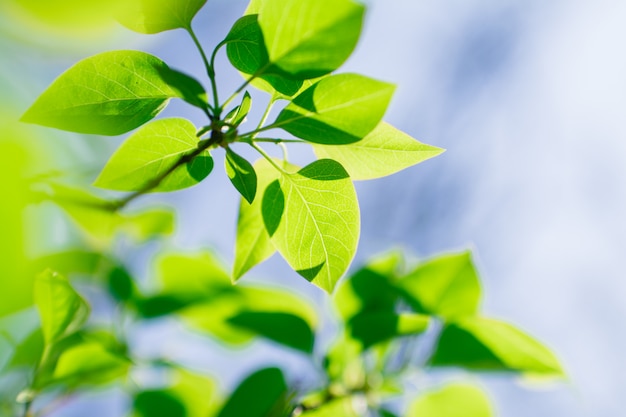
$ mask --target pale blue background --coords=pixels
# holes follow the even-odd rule
[[[578,1],[436,0],[372,0],[361,43],[342,71],[353,71],[398,84],[398,89],[385,120],[425,142],[448,149],[442,156],[388,178],[357,184],[362,212],[362,235],[356,262],[392,247],[403,247],[421,256],[468,247],[476,248],[485,288],[484,312],[516,323],[551,347],[561,357],[572,382],[538,390],[528,389],[506,377],[482,377],[503,417],[593,416],[610,417],[621,415],[623,388],[626,384],[625,337],[622,329],[626,311],[623,261],[626,244],[626,94],[626,2],[618,0]],[[216,157],[216,172],[198,187],[166,197],[180,209],[177,247],[194,249],[211,246],[231,262],[238,197],[221,171],[221,156]],[[153,52],[173,65],[202,78],[204,69],[182,30],[146,38],[127,34],[101,49],[138,47]],[[245,1],[210,0],[194,26],[208,49],[224,37],[232,21],[243,12]],[[204,369],[223,373],[220,346],[208,359],[204,338],[187,346],[184,354],[157,332],[148,330],[139,348],[148,351],[156,346],[182,356],[195,351]],[[263,344],[264,357],[249,357],[254,349],[244,350],[223,382],[228,387],[261,360],[292,363],[290,375],[297,376],[306,367],[296,355],[283,356]],[[253,272],[257,280],[287,283],[319,303],[325,297],[289,270],[277,256]],[[69,63],[85,55],[81,51],[66,61],[55,59],[47,70],[36,82],[24,91],[25,105]],[[219,77],[224,97],[242,82],[237,74]],[[186,107],[174,104],[165,114],[179,114]],[[81,415],[80,402],[74,408],[58,415]],[[293,150],[296,160],[306,161],[311,155]],[[225,59],[220,59],[219,74],[230,71]],[[190,113],[189,117],[203,124],[202,113]],[[263,96],[254,96],[257,109],[263,107]],[[140,206],[163,198],[149,197]],[[100,399],[117,408],[121,403]],[[118,142],[93,140],[99,145]]]

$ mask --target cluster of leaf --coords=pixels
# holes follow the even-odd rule
[[[441,153],[441,149],[420,143],[382,120],[395,87],[362,75],[335,72],[353,52],[360,35],[365,8],[355,0],[252,0],[244,14],[208,56],[192,28],[192,20],[207,0],[131,0],[120,3],[117,19],[131,30],[147,34],[176,29],[186,30],[203,58],[210,86],[209,93],[199,81],[172,68],[155,56],[139,51],[110,51],[82,60],[59,77],[23,116],[24,121],[81,133],[117,136],[135,130],[114,154],[95,181],[96,187],[130,193],[115,202],[95,196],[92,192],[46,179],[33,182],[32,203],[54,202],[88,237],[93,249],[55,253],[33,262],[35,308],[0,318],[0,393],[9,393],[9,405],[0,402],[0,414],[16,415],[14,397],[23,405],[22,416],[43,416],[78,392],[115,384],[131,396],[128,413],[134,417],[357,417],[367,415],[392,416],[405,405],[401,416],[481,417],[493,414],[487,398],[476,386],[455,383],[432,392],[406,389],[416,370],[436,371],[440,367],[559,376],[563,373],[556,359],[546,348],[511,325],[479,315],[480,285],[469,253],[443,256],[404,270],[399,256],[392,255],[376,259],[335,288],[354,258],[360,231],[360,214],[353,182],[389,175]],[[234,261],[231,274],[209,253],[190,254],[167,253],[156,259],[153,279],[144,287],[107,249],[116,233],[123,232],[141,242],[173,231],[173,214],[160,208],[132,214],[121,209],[147,192],[169,192],[193,186],[205,179],[214,168],[214,155],[224,149],[224,169],[241,196]],[[260,337],[280,348],[302,353],[323,375],[315,386],[302,387],[287,378],[279,367],[262,368],[248,375],[231,393],[223,392],[212,379],[185,368],[165,356],[143,358],[135,352],[134,331],[148,322],[175,317],[190,329],[235,347]],[[326,331],[319,323],[318,311],[302,298],[286,290],[233,282],[277,251],[296,272],[332,295],[340,330],[335,342],[328,348],[318,339]],[[227,99],[220,102],[214,63],[222,47],[232,65],[244,76],[244,83]],[[268,155],[262,145],[310,144],[318,159],[302,168]],[[172,98],[180,98],[207,115],[207,125],[198,126],[183,118],[154,119]],[[249,85],[270,94],[269,104],[257,125],[244,129],[253,104]],[[80,288],[88,287],[117,307],[106,313],[91,313]],[[146,370],[160,375],[160,385],[135,383],[132,375]],[[250,146],[263,157],[252,164],[236,151],[237,146]],[[267,123],[274,103],[285,102],[274,121]],[[416,342],[431,348],[421,357],[414,356]],[[278,137],[264,132],[282,129]]]
[[[206,178],[214,167],[213,155],[222,147],[225,151],[225,171],[242,196],[239,216],[234,273],[236,279],[276,251],[302,276],[330,293],[348,267],[356,251],[360,229],[359,206],[352,181],[386,176],[439,154],[443,150],[419,142],[382,121],[395,86],[358,74],[335,72],[353,52],[360,35],[365,8],[354,0],[254,0],[208,59],[190,24],[206,0],[153,1],[131,1],[119,14],[120,23],[140,33],[155,33],[178,28],[188,31],[204,59],[212,94],[208,94],[200,82],[170,67],[159,58],[140,51],[115,51],[102,53],[79,62],[55,80],[23,116],[24,121],[81,133],[117,136],[138,128],[116,151],[95,181],[96,187],[133,193],[107,207],[113,211],[146,192],[168,192],[192,186]],[[268,157],[261,143],[299,143],[312,145],[318,160],[302,168]],[[219,101],[214,60],[223,46],[232,65],[245,76],[245,83],[226,100]],[[206,113],[208,125],[198,127],[184,118],[168,118],[151,121],[172,98],[180,98]],[[253,98],[245,89],[251,85],[272,95],[267,110],[257,126],[244,129]],[[264,157],[253,165],[234,150],[238,145],[251,146]],[[273,103],[288,102],[272,122],[265,123]],[[293,135],[293,139],[258,135],[278,129]],[[228,105],[241,94],[240,105]]]
[[[383,417],[395,416],[488,417],[494,415],[488,397],[475,385],[452,383],[434,390],[404,391],[416,372],[432,373],[443,367],[454,367],[476,372],[495,371],[559,378],[564,374],[555,356],[537,341],[510,324],[479,315],[481,291],[477,273],[469,252],[441,256],[404,269],[402,257],[396,253],[379,257],[347,278],[332,296],[340,330],[330,348],[316,342],[325,329],[318,324],[318,314],[306,300],[284,290],[243,284],[232,286],[229,274],[209,252],[192,255],[169,253],[159,257],[149,290],[140,290],[128,270],[118,262],[97,252],[72,251],[53,254],[37,260],[33,270],[51,266],[35,282],[35,302],[41,321],[29,311],[1,321],[0,343],[10,347],[0,361],[1,373],[17,372],[24,378],[18,400],[29,404],[36,398],[65,398],[74,393],[114,383],[126,390],[132,399],[130,414],[137,417],[229,417],[319,416],[360,417],[372,411]],[[262,368],[247,376],[232,393],[225,394],[210,377],[193,372],[165,357],[141,357],[133,352],[132,336],[139,325],[165,317],[176,317],[190,329],[235,347],[259,337],[273,342],[277,348],[294,350],[306,356],[324,374],[314,386],[298,387],[277,367]],[[88,319],[90,309],[65,276],[105,289],[125,320],[113,333],[110,324]],[[162,386],[144,388],[129,383],[132,372],[161,369],[168,376]],[[424,355],[415,355],[415,342],[430,347]],[[398,399],[404,397],[406,405],[400,408]],[[389,409],[403,410],[395,415]]]

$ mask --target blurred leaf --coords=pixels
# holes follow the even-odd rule
[[[427,316],[418,314],[397,314],[385,312],[367,312],[356,315],[352,318],[348,324],[351,335],[362,343],[364,350],[378,343],[402,336],[417,334],[424,332],[428,327],[431,319]]]
[[[278,405],[285,400],[287,393],[287,387],[281,371],[277,368],[267,368],[255,372],[247,377],[237,388],[232,394],[216,417],[269,417],[272,410],[275,410]]]
[[[42,332],[40,326],[40,320],[34,307],[0,318],[0,375],[9,370],[16,367],[23,366],[31,368],[38,362],[43,352],[44,342]]]
[[[175,382],[169,390],[172,394],[178,397],[185,406],[187,411],[188,417],[202,417],[213,416],[216,414],[219,403],[217,383],[209,377],[191,372],[184,369],[178,368],[175,372]]]
[[[279,74],[275,74],[276,70],[270,63],[260,27],[258,23],[258,16],[254,14],[249,14],[237,20],[225,39],[227,55],[231,63],[236,69],[249,76],[254,74],[257,78],[251,82],[256,87],[271,94],[279,93],[287,96],[291,96],[298,92],[303,81],[287,79]]]
[[[109,272],[107,281],[109,293],[118,301],[127,301],[132,299],[136,295],[138,291],[132,278],[127,270],[120,266],[116,266]]]
[[[283,173],[280,178],[268,186],[263,197],[262,210],[264,223],[274,245],[293,269],[306,279],[330,293],[337,282],[346,271],[356,251],[360,228],[360,214],[355,189],[346,172],[337,162],[330,160],[319,160],[292,174]]]
[[[55,379],[71,386],[98,385],[109,383],[126,375],[130,367],[130,362],[125,358],[106,349],[101,343],[95,342],[87,342],[87,343],[76,345],[66,350],[60,355],[53,375]]]
[[[358,142],[373,130],[380,122],[388,106],[395,88],[393,85],[356,74],[338,74],[323,78],[315,84],[298,95],[281,111],[276,120],[271,126],[283,129],[297,137],[315,143],[333,145],[346,144]]]
[[[183,403],[174,395],[167,390],[149,390],[137,393],[134,398],[133,407],[136,417],[188,417],[187,411]]]
[[[105,269],[111,266],[111,261],[101,253],[82,249],[72,249],[64,251],[50,254],[38,258],[31,262],[31,268],[34,273],[40,273],[47,269],[53,270],[65,275],[95,275],[100,268]]]
[[[241,104],[234,109],[224,118],[224,121],[229,124],[235,126],[239,126],[246,118],[250,110],[252,101],[250,94],[246,91],[243,96]]]
[[[211,252],[204,251],[194,254],[187,254],[167,253],[159,256],[156,263],[157,279],[160,283],[164,292],[178,294],[203,295],[209,295],[227,289],[232,289],[232,284],[229,275],[221,263]]]
[[[399,281],[398,285],[405,293],[408,301],[420,312],[437,315],[447,320],[454,320],[468,316],[475,315],[478,311],[481,294],[480,284],[477,272],[472,260],[470,251],[457,254],[439,256],[420,265],[411,273]]]
[[[198,140],[195,127],[190,121],[180,118],[167,118],[148,123],[128,138],[112,156],[94,183],[97,187],[121,191],[136,191],[154,183],[156,179],[167,172],[185,157],[197,149]],[[208,151],[204,152],[180,166],[150,191],[174,191],[196,185],[209,175],[213,167],[213,160]]]
[[[494,415],[493,409],[488,398],[482,390],[472,385],[466,384],[450,384],[438,390],[429,392],[419,397],[413,401],[406,416],[411,417],[433,416],[440,417],[490,417]]]
[[[123,215],[119,215],[119,229],[134,239],[135,243],[141,243],[158,236],[163,236],[172,234],[174,229],[174,213],[169,209],[163,209],[154,208],[136,213],[130,213]]]
[[[296,349],[306,353],[313,353],[314,337],[313,331],[306,321],[295,315],[279,312],[247,311],[243,311],[229,319],[230,323],[236,326],[241,327],[288,347]]]
[[[359,38],[365,9],[363,5],[350,0],[267,0],[260,3],[258,21],[263,34],[270,62],[295,77],[304,79],[317,77],[333,71],[343,64],[353,51]]]
[[[55,272],[47,271],[38,276],[35,282],[34,295],[35,302],[41,318],[43,333],[47,345],[51,344],[64,335],[78,329],[87,319],[89,315],[89,307],[79,294],[73,289],[67,279]]]
[[[239,207],[239,214],[237,224],[237,228],[235,250],[235,257],[233,265],[233,277],[235,281],[252,268],[267,259],[275,253],[275,249],[265,228],[262,215],[262,198],[257,198],[250,204],[246,201],[241,199]],[[263,195],[268,185],[278,178],[279,174],[276,169],[269,164],[265,159],[261,159],[255,163],[254,167],[257,177],[257,188],[260,195]]]
[[[361,355],[362,351],[362,344],[344,332],[333,344],[326,354],[324,365],[327,374],[332,382],[338,382],[344,387],[361,387],[365,384],[366,378],[365,366]]]
[[[124,4],[120,9],[117,18],[123,25],[132,30],[141,33],[148,34],[152,34],[179,28],[186,29],[190,29],[192,20],[197,13],[205,4],[207,0],[126,0]]]
[[[225,166],[226,172],[233,185],[250,205],[254,201],[257,190],[257,176],[252,165],[245,159],[234,152],[228,147],[226,150]]]
[[[393,174],[399,171],[426,160],[442,153],[444,149],[421,143],[404,133],[384,122],[382,122],[361,140],[354,143],[336,146],[315,144],[313,148],[318,158],[329,158],[338,161],[346,170],[353,180],[366,180],[378,178]]]
[[[315,409],[306,411],[300,415],[302,417],[360,417],[364,415],[357,411],[355,406],[353,397],[345,397],[332,400]]]
[[[113,51],[102,53],[80,61],[57,78],[22,117],[22,121],[75,132],[105,135],[119,135],[139,127],[157,115],[165,106],[170,98],[180,97],[180,93],[168,85],[163,76],[171,71],[163,61],[149,54],[138,51]]]
[[[512,371],[530,374],[563,376],[564,372],[554,354],[542,344],[513,326],[507,323],[490,319],[475,317],[469,317],[447,325],[442,332],[435,353],[429,362],[434,366],[457,366],[475,370],[498,371]]]

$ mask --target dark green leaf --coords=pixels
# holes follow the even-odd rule
[[[410,406],[407,417],[421,417],[425,416],[448,417],[490,417],[494,415],[493,409],[488,398],[482,390],[477,387],[467,384],[451,384],[434,391],[428,392],[414,400]]]
[[[22,121],[75,132],[108,135],[119,135],[139,127],[157,115],[167,104],[168,99],[181,96],[181,92],[174,89],[165,81],[163,76],[171,71],[163,61],[149,54],[138,51],[113,51],[102,53],[80,61],[56,79],[23,116]]]
[[[136,417],[188,417],[187,411],[183,403],[177,397],[167,390],[151,390],[140,392],[136,394],[133,403],[133,407]]]
[[[116,266],[108,273],[108,288],[111,295],[118,301],[127,301],[133,298],[137,291],[136,287],[132,278],[126,269],[120,266]]]
[[[381,122],[378,126],[361,140],[354,143],[336,146],[332,145],[321,145],[317,144],[312,147],[319,158],[328,158],[336,160],[347,170],[353,180],[366,180],[378,178],[390,175],[413,165],[417,164],[442,153],[444,149],[421,143],[385,122]]]
[[[120,8],[117,18],[123,25],[132,30],[141,33],[148,34],[152,34],[179,28],[187,29],[191,27],[192,20],[196,14],[203,6],[207,0],[125,0]]]
[[[529,374],[556,376],[562,376],[564,373],[554,354],[547,348],[531,337],[508,323],[479,317],[468,317],[457,322],[446,325],[441,335],[434,355],[431,359],[431,364],[435,366],[457,366],[475,370],[514,371]]]
[[[257,176],[253,167],[248,161],[234,152],[230,148],[226,148],[225,168],[228,176],[234,186],[250,205],[254,200],[257,189]]]
[[[439,256],[420,265],[411,273],[399,281],[398,285],[405,293],[409,302],[420,312],[437,315],[449,320],[475,315],[478,311],[481,293],[480,285],[477,272],[472,260],[470,252],[465,252],[458,254]]]
[[[121,191],[134,191],[139,190],[153,183],[176,165],[180,164],[177,168],[150,191],[174,191],[196,185],[209,175],[213,167],[213,160],[208,151],[204,151],[190,161],[181,164],[182,158],[196,150],[198,141],[195,127],[189,120],[178,118],[169,118],[151,122],[130,136],[113,155],[93,185],[103,188]]]
[[[49,270],[38,276],[35,282],[34,294],[35,304],[39,312],[41,318],[43,333],[47,345],[51,344],[64,335],[78,329],[87,320],[89,313],[89,308],[87,304],[77,292],[72,287],[65,277],[55,272]]]
[[[291,103],[284,108],[271,126],[281,128],[302,139],[316,143],[334,145],[353,143],[359,141],[372,131],[380,122],[387,108],[395,88],[393,85],[379,81],[357,74],[339,74],[326,77],[296,96]]]
[[[313,331],[307,322],[298,316],[286,313],[276,312],[248,311],[244,311],[229,319],[230,323],[256,333],[269,339],[281,344],[307,353],[311,353],[313,349],[314,339]]]
[[[177,97],[181,98],[187,102],[201,109],[207,109],[207,95],[205,89],[199,81],[189,75],[173,69],[166,68],[161,70],[160,73],[163,80],[177,93]]]
[[[293,76],[301,79],[314,78],[334,71],[350,56],[359,38],[365,9],[363,5],[351,0],[266,0],[260,3],[258,22],[264,36],[264,40],[270,62],[277,67]]]
[[[417,314],[397,314],[385,312],[370,312],[359,314],[353,317],[348,324],[352,337],[361,342],[364,350],[378,343],[402,336],[417,334],[424,332],[428,327],[430,320],[428,316]]]
[[[282,173],[281,177],[267,188],[263,197],[262,210],[265,226],[272,239],[273,244],[293,269],[305,278],[328,292],[332,292],[335,285],[347,269],[355,253],[360,229],[360,214],[355,190],[352,182],[341,165],[332,160],[319,160],[295,173]]]
[[[281,371],[276,368],[267,368],[258,371],[247,377],[237,388],[232,394],[216,417],[268,417],[273,409],[274,410],[284,402],[287,395],[287,387]]]

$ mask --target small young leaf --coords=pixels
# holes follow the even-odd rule
[[[491,417],[495,414],[488,398],[482,390],[472,385],[466,384],[450,384],[440,389],[426,393],[414,400],[410,406],[407,417],[420,417],[425,416],[448,417]]]
[[[238,126],[244,121],[248,114],[250,110],[252,101],[250,94],[246,91],[243,96],[241,104],[234,109],[225,117],[224,121],[229,124],[234,126]]]
[[[398,285],[405,293],[408,302],[412,304],[417,311],[440,316],[447,320],[453,320],[467,316],[475,315],[478,311],[481,292],[478,276],[469,251],[458,254],[439,256],[420,265],[410,274],[398,281]]]
[[[129,137],[113,155],[93,185],[103,188],[121,191],[134,191],[139,190],[154,181],[174,166],[180,162],[182,158],[195,150],[198,142],[195,126],[189,120],[178,118],[169,118],[154,121],[146,125]],[[173,191],[196,185],[209,175],[213,167],[213,160],[207,150],[192,160],[181,165],[150,191]]]
[[[257,189],[257,176],[253,167],[248,161],[234,152],[229,147],[226,150],[225,166],[226,172],[233,185],[246,200],[250,205],[254,201]]]
[[[314,342],[314,336],[313,331],[306,321],[299,317],[291,314],[278,312],[244,311],[228,319],[234,325],[248,330],[288,347],[296,349],[306,353],[312,353]]]
[[[385,122],[381,122],[378,126],[361,140],[355,143],[334,146],[317,144],[313,145],[314,152],[320,158],[329,158],[338,161],[348,172],[353,180],[368,180],[387,176],[436,156],[443,152],[443,149],[421,143]]]
[[[258,12],[260,25],[270,61],[280,69],[299,79],[314,78],[334,71],[348,58],[354,49],[359,38],[365,9],[363,5],[351,0],[266,0],[261,3]]]
[[[171,87],[165,79],[171,78],[171,69],[161,60],[149,54],[138,51],[112,51],[99,54],[78,62],[55,80],[22,117],[22,121],[75,132],[105,135],[118,135],[133,130],[155,117],[165,106],[170,98],[181,97],[181,92]]]
[[[374,129],[382,119],[395,89],[393,85],[379,81],[357,74],[339,74],[326,77],[304,91],[294,98],[292,102],[285,107],[271,126],[281,128],[302,139],[315,143],[333,145],[353,143],[359,141]]]
[[[430,362],[435,366],[458,366],[474,370],[513,371],[531,374],[553,376],[563,376],[564,372],[553,353],[542,344],[513,326],[507,323],[490,319],[475,317],[468,317],[457,322],[446,325],[440,337],[436,351]]]
[[[266,260],[276,251],[265,228],[262,213],[262,198],[256,198],[251,205],[242,198],[240,203],[236,237],[235,252],[235,257],[233,267],[233,279],[237,280],[253,267]],[[257,187],[259,195],[263,195],[268,185],[279,177],[277,170],[268,163],[265,159],[261,159],[254,164],[254,168],[257,174]]]
[[[254,86],[271,94],[278,93],[287,96],[291,96],[298,92],[303,84],[301,80],[293,80],[283,77],[276,69],[269,61],[261,30],[258,23],[258,15],[250,14],[242,17],[235,23],[225,39],[227,55],[232,65],[248,77],[253,75],[257,78],[251,82]]]
[[[191,27],[192,20],[197,13],[205,4],[207,0],[126,0],[121,7],[117,16],[118,21],[128,28],[139,33],[152,34],[179,28],[187,29]]]
[[[34,295],[35,304],[39,312],[41,319],[43,332],[46,343],[48,346],[67,333],[77,330],[87,320],[89,313],[89,307],[83,299],[71,286],[68,280],[64,277],[55,272],[49,270],[38,276],[35,282]]]
[[[270,415],[279,415],[280,410],[276,410],[286,399],[287,395],[287,387],[282,372],[277,368],[266,368],[253,373],[244,380],[231,395],[216,417],[266,417]],[[275,409],[275,414],[270,413]]]
[[[294,270],[308,280],[330,293],[337,282],[347,269],[356,251],[360,228],[360,214],[355,189],[347,173],[340,164],[332,160],[319,160],[292,174],[285,173],[267,188],[263,197],[262,210],[265,225],[277,249]]]

